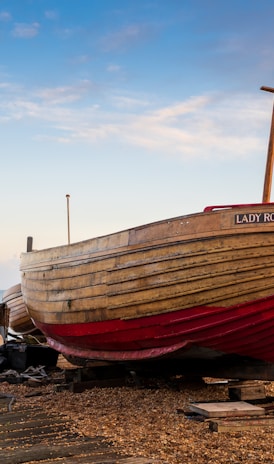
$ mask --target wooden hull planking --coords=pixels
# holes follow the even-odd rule
[[[117,360],[126,359],[147,359],[180,352],[194,345],[226,353],[232,353],[274,362],[274,204],[262,204],[207,208],[204,212],[158,222],[70,245],[22,254],[21,263],[23,296],[29,312],[36,325],[46,336],[50,345],[64,354],[93,359]]]
[[[11,287],[4,292],[2,300],[8,308],[9,312],[9,329],[15,334],[20,335],[20,334],[24,335],[32,333],[38,329],[34,325],[27,311],[26,305],[23,300],[21,289],[21,283]]]

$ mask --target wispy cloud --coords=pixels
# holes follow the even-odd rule
[[[75,64],[85,64],[90,62],[91,60],[91,56],[87,54],[81,54],[83,55],[74,56],[74,57],[70,59],[70,63]]]
[[[11,84],[8,82],[0,82],[0,89],[6,89],[11,88]]]
[[[165,107],[159,109],[151,113],[150,120],[166,121],[171,120],[175,121],[178,117],[195,112],[197,112],[199,108],[203,108],[210,100],[208,96],[201,96],[199,97],[193,97],[185,101],[181,102]]]
[[[30,24],[24,23],[16,23],[13,28],[12,33],[13,37],[18,38],[25,38],[29,39],[34,37],[38,35],[40,27],[40,25],[38,22],[34,22]]]
[[[11,20],[12,18],[11,14],[10,13],[6,11],[2,11],[1,13],[0,11],[0,21],[3,22],[7,22]]]
[[[62,104],[67,104],[73,102],[78,101],[94,87],[94,85],[91,81],[87,80],[79,81],[77,85],[66,86],[62,86],[51,88],[44,88],[36,91],[35,95],[43,101],[45,101],[49,104],[53,105]]]
[[[107,66],[107,71],[111,73],[116,73],[120,71],[121,70],[121,66],[120,66],[116,64],[111,64]]]
[[[37,91],[37,97],[51,105],[64,104],[70,103],[76,101],[80,99],[80,96],[72,87],[66,86],[63,87],[51,88],[40,89],[42,90]]]
[[[44,14],[46,19],[50,20],[54,20],[58,19],[58,12],[55,10],[46,10]]]
[[[81,141],[92,143],[108,142],[113,144],[122,142],[134,147],[141,147],[149,152],[155,152],[184,159],[190,157],[203,158],[244,157],[262,150],[260,132],[269,120],[268,108],[265,108],[265,100],[245,95],[201,95],[166,105],[157,105],[148,98],[125,95],[113,95],[102,100],[101,106],[97,104],[94,84],[89,81],[81,81],[76,85],[37,89],[28,94],[19,88],[14,90],[14,96],[9,89],[9,98],[0,100],[0,113],[2,121],[15,120],[41,121],[48,125],[48,138],[59,143],[74,143]],[[2,93],[5,94],[7,83],[2,82]],[[39,133],[34,132],[33,137],[39,137]]]
[[[101,39],[101,46],[104,52],[108,52],[118,50],[123,50],[127,49],[132,46],[135,45],[151,36],[152,30],[148,25],[142,24],[132,24],[124,27],[116,31],[110,33],[105,36]]]
[[[143,111],[145,107],[149,107],[152,103],[147,99],[139,97],[139,98],[133,96],[125,95],[116,95],[112,97],[112,101],[114,105],[114,107],[125,110],[129,111],[133,110],[134,111],[139,108],[142,108]]]
[[[71,38],[76,32],[76,30],[72,28],[61,28],[57,30],[56,33],[60,38],[66,40]]]

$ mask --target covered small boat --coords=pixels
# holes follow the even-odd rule
[[[168,356],[179,358],[195,347],[203,352],[234,354],[274,363],[274,203],[269,202],[269,180],[265,185],[263,202],[256,204],[211,206],[198,213],[168,219],[76,243],[37,251],[31,251],[21,254],[21,280],[23,297],[29,313],[35,324],[46,336],[49,345],[67,356],[96,360],[117,361],[130,361],[149,360]],[[273,152],[271,144],[266,168],[269,175],[270,158]]]
[[[6,290],[3,294],[2,301],[6,306],[8,310],[8,327],[11,332],[16,335],[26,335],[34,332],[38,330],[34,325],[27,311],[26,306],[23,300],[21,289],[21,285],[20,283],[13,286]]]

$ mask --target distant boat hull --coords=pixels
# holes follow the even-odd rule
[[[18,284],[11,287],[4,292],[2,300],[6,305],[8,309],[9,313],[8,322],[9,328],[14,334],[19,335],[25,335],[33,333],[37,330],[31,319],[29,314],[28,314],[26,306],[23,300],[21,289],[21,284]]]
[[[70,245],[26,253],[21,255],[22,291],[28,311],[36,326],[46,335],[49,345],[66,355],[82,358],[114,361],[151,359],[166,356],[180,356],[194,346],[222,353],[246,356],[265,361],[274,362],[274,203],[205,208],[204,212],[161,221],[109,235]]]

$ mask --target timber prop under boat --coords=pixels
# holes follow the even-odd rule
[[[215,206],[206,208],[202,212],[164,220],[81,242],[37,251],[30,251],[21,255],[21,278],[23,297],[35,325],[45,334],[49,345],[66,356],[113,361],[153,359],[167,355],[179,357],[194,346],[209,351],[246,356],[265,361],[274,362],[274,203],[269,202],[267,190],[269,181],[265,183],[263,202],[258,204]],[[266,171],[269,171],[270,157],[273,151],[270,143]]]

